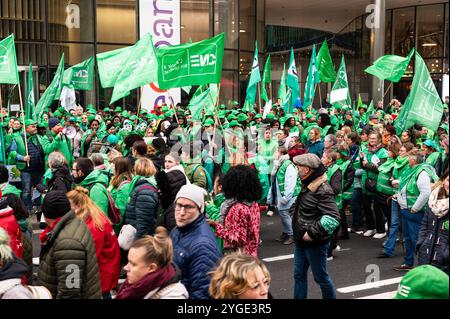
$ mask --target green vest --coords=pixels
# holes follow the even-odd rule
[[[425,163],[426,163],[434,167],[439,158],[440,154],[439,152],[433,152],[426,158]]]
[[[23,138],[23,133],[19,134],[14,134],[12,138],[16,143],[17,145],[17,149],[16,153],[21,155],[25,157],[27,153],[26,150],[25,142]],[[26,168],[26,162],[17,161],[15,155],[17,154],[11,154],[13,155],[9,157],[8,164],[13,165],[15,164],[18,169],[22,170]],[[28,141],[29,140],[33,140],[34,143],[36,143],[36,138],[39,143],[39,139],[38,135],[33,135],[35,136],[27,136]],[[10,152],[13,153],[15,152]]]
[[[341,169],[339,165],[335,164],[331,165],[333,166],[328,167],[327,172],[327,179],[329,183],[331,183],[331,179],[336,172]],[[336,202],[339,210],[343,209],[342,208],[342,199],[343,195],[342,193],[344,182],[343,175],[342,173],[341,184],[341,192],[335,196]]]
[[[379,192],[386,195],[391,196],[395,194],[396,190],[391,184],[390,178],[392,177],[393,171],[395,164],[395,159],[393,158],[387,158],[389,159],[378,168],[379,172],[377,180],[377,188],[378,192]]]
[[[410,210],[417,200],[417,199],[420,194],[417,184],[417,180],[420,173],[424,171],[428,173],[428,174],[434,183],[440,178],[436,174],[434,168],[428,164],[424,163],[418,165],[411,170],[408,174],[403,175],[398,189],[402,190],[406,182],[406,188],[407,206]],[[428,205],[424,205],[421,211],[422,213],[426,210]]]
[[[281,195],[282,196],[284,197],[285,185],[285,179],[286,171],[288,166],[294,164],[289,160],[284,160],[277,172],[276,176]],[[297,180],[294,192],[293,197],[297,197],[301,190],[301,186],[299,181]]]
[[[363,151],[366,156],[368,163],[374,164],[372,163],[372,159],[375,154],[380,160],[388,157],[388,154],[385,148],[381,148],[374,154],[369,152],[367,147]],[[378,174],[365,170],[362,176],[362,188],[364,193],[368,194],[372,194],[374,193],[368,191],[365,187],[366,180],[369,178],[369,179],[374,180],[376,181],[378,177]]]

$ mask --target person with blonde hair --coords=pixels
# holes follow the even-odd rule
[[[172,241],[167,231],[164,227],[157,227],[154,236],[146,236],[134,242],[129,251],[128,256],[128,263],[124,268],[127,273],[127,277],[125,282],[120,288],[115,299],[187,299],[189,295],[184,285],[180,282],[181,276],[179,271],[173,263],[173,248]]]
[[[154,234],[158,212],[158,189],[155,187],[156,183],[154,176],[156,172],[156,168],[150,159],[146,158],[139,158],[135,163],[134,169],[135,173],[135,176],[130,184],[129,191],[129,201],[125,210],[124,225],[128,224],[132,226],[136,229],[135,239],[139,239],[145,236]]]
[[[323,153],[324,146],[324,142],[322,140],[322,133],[320,129],[321,128],[314,127],[310,130],[309,135],[309,142],[307,146],[307,153],[314,154],[321,158]]]
[[[114,232],[110,221],[95,203],[90,199],[88,190],[78,186],[67,194],[72,209],[77,217],[84,221],[88,227],[93,237],[98,264],[103,299],[111,299],[110,291],[116,287],[119,278],[120,268],[120,250],[117,237]]]
[[[269,287],[271,280],[270,274],[266,266],[257,258],[238,251],[238,252],[226,255],[221,259],[219,265],[210,273],[211,279],[209,290],[211,296],[215,299],[268,299],[269,295]]]

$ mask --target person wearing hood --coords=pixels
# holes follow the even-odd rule
[[[128,256],[128,263],[124,268],[127,273],[127,278],[118,291],[114,299],[189,299],[189,294],[184,285],[180,282],[181,276],[180,272],[173,262],[173,248],[172,241],[167,232],[163,227],[158,227],[155,232],[155,236],[147,236],[134,242],[129,251]]]
[[[184,171],[183,165],[181,165],[181,157],[176,152],[172,152],[168,154],[167,154],[164,159],[164,171],[167,173],[172,172],[170,171],[178,170],[183,173],[186,179],[186,184],[189,184],[190,182]]]
[[[10,247],[16,256],[23,259],[24,249],[22,239],[22,233],[16,217],[15,217],[13,208],[9,206],[8,197],[4,196],[0,192],[0,228],[3,228],[7,233],[10,239],[9,244]]]
[[[108,178],[105,174],[98,170],[94,170],[94,164],[90,159],[86,158],[77,158],[73,164],[72,168],[72,172],[74,179],[74,181],[77,186],[81,186],[88,189],[90,193],[90,197],[99,207],[107,216],[108,213],[108,195],[107,190],[108,182]]]
[[[277,151],[272,174],[271,186],[267,198],[267,204],[272,205],[276,207],[281,219],[283,230],[282,234],[276,240],[286,245],[294,244],[292,224],[292,220],[289,214],[289,210],[294,203],[296,198],[300,192],[300,183],[298,183],[298,172],[294,164],[290,161],[288,151],[284,146],[280,146]]]

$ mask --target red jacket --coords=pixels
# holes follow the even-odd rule
[[[236,203],[230,208],[225,218],[224,225],[220,224],[220,223],[216,225],[216,236],[224,240],[224,248],[242,248],[245,253],[257,257],[257,253],[259,242],[260,212],[258,204],[255,201],[250,207],[242,203]]]
[[[120,250],[117,237],[110,223],[105,221],[103,225],[104,230],[102,231],[96,227],[90,215],[85,221],[92,234],[94,241],[98,263],[102,292],[103,293],[107,293],[117,286],[120,272]]]
[[[3,228],[7,233],[10,238],[10,242],[9,244],[12,250],[18,258],[23,259],[23,254],[22,233],[18,223],[14,215],[14,212],[12,208],[8,206],[0,211],[0,228]]]

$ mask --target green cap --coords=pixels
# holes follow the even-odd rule
[[[234,106],[235,106],[240,104],[236,101],[233,101],[232,104]]]
[[[75,117],[69,117],[68,122],[77,122],[77,118]]]
[[[206,127],[213,125],[214,125],[214,120],[210,118],[208,118],[204,121],[203,125]]]
[[[130,116],[128,112],[126,111],[124,111],[121,113],[122,117],[129,118]]]
[[[95,115],[90,115],[89,117],[88,115],[88,119],[89,125],[94,119],[95,121]]]
[[[157,117],[155,114],[151,113],[147,113],[146,118],[150,120],[154,120],[158,118]]]
[[[62,116],[61,112],[58,110],[57,109],[54,113],[54,117],[57,117]]]
[[[358,108],[362,108],[367,110],[368,108],[369,107],[365,104],[363,104]]]
[[[103,109],[103,112],[111,112],[110,108],[107,107]]]
[[[268,114],[267,114],[266,118],[269,119],[275,119],[275,115],[271,113],[270,113]]]
[[[240,125],[236,120],[232,120],[229,124],[229,127],[240,126]]]
[[[219,108],[222,109],[226,109],[226,105],[225,104],[221,104]]]
[[[435,142],[429,139],[428,139],[422,143],[428,147],[430,147],[436,149],[436,145]]]
[[[135,115],[133,115],[128,118],[132,121],[133,121],[139,118]]]
[[[242,113],[240,113],[237,118],[238,122],[243,122],[247,120],[248,118],[248,116]]]
[[[118,113],[122,112],[122,108],[118,106],[118,107],[115,108],[114,112]]]
[[[411,270],[404,276],[400,282],[395,299],[449,299],[449,276],[441,270],[431,265],[421,265]]]
[[[44,128],[42,127],[46,128],[48,127],[48,123],[44,121],[40,122],[37,124],[37,128],[38,127]]]
[[[237,117],[233,114],[232,114],[228,116],[227,119],[229,122],[230,122],[237,119]]]
[[[38,123],[37,122],[31,119],[27,119],[26,121],[25,119],[25,127],[26,127],[30,125],[34,125]]]
[[[253,118],[256,119],[262,118],[262,115],[261,114],[258,114]]]

